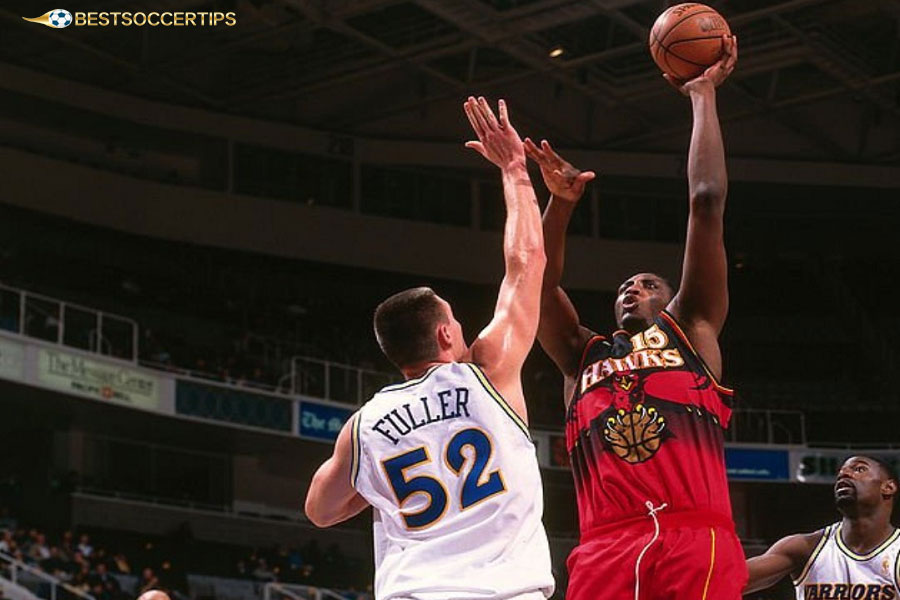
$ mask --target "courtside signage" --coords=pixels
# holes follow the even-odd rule
[[[789,453],[784,450],[773,450],[750,448],[739,448],[731,447],[725,449],[725,459],[727,475],[730,480],[753,480],[776,481],[789,481]]]
[[[304,400],[299,403],[299,428],[298,433],[302,437],[331,441],[335,440],[344,424],[353,413],[352,409],[316,403]]]
[[[4,339],[0,339],[0,378],[15,380],[20,381],[24,379],[24,364],[25,348],[23,344],[13,341]]]
[[[80,27],[197,27],[236,26],[236,12],[205,11],[106,11],[73,12],[57,8],[36,17],[22,17],[25,21],[44,25],[52,28],[61,29],[71,26]]]
[[[41,348],[38,352],[37,380],[40,385],[100,400],[111,401],[146,410],[158,410],[160,402],[159,396],[160,380],[155,376],[124,366],[96,361],[74,354]]]
[[[864,455],[871,456],[884,460],[896,468],[900,467],[900,449],[891,450],[879,449],[866,450],[862,449],[809,449],[805,450],[795,450],[790,452],[790,465],[792,478],[797,481],[805,483],[812,483],[833,484],[841,466],[850,456]]]

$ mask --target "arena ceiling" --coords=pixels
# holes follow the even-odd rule
[[[355,135],[405,139],[462,140],[469,134],[460,103],[468,93],[508,98],[515,123],[523,133],[552,140],[565,147],[633,152],[684,152],[691,122],[687,102],[665,84],[647,52],[646,39],[656,15],[673,2],[630,0],[244,0],[144,2],[82,0],[69,11],[232,10],[238,15],[236,27],[197,28],[71,27],[60,31],[22,21],[22,16],[37,16],[34,0],[17,0],[0,6],[0,61],[138,96]],[[728,19],[740,42],[740,63],[719,96],[730,155],[896,165],[900,156],[900,0],[720,0],[709,2]],[[559,46],[564,54],[552,59],[550,51]]]

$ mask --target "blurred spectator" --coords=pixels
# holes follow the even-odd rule
[[[28,550],[28,557],[35,562],[40,562],[49,558],[50,558],[50,551],[46,543],[46,537],[42,534],[35,531],[33,537],[32,541]]]
[[[275,573],[270,569],[265,558],[260,558],[257,563],[257,565],[252,574],[255,579],[259,581],[269,582],[278,580]]]
[[[145,567],[142,571],[136,587],[136,593],[139,595],[145,592],[158,587],[159,585],[159,580],[153,569],[149,567]]]
[[[67,566],[67,562],[62,558],[60,550],[57,546],[52,546],[50,549],[50,553],[49,557],[40,562],[40,568],[47,573],[59,578],[66,579],[69,577]]]
[[[122,553],[118,553],[112,558],[113,567],[116,573],[123,574],[131,574],[131,568],[126,557]]]
[[[63,533],[62,539],[59,545],[60,554],[65,561],[73,561],[76,550],[74,542],[74,536],[72,530],[68,530]]]
[[[7,529],[3,529],[0,533],[0,552],[6,553],[8,554],[15,545],[11,532]]]
[[[79,540],[78,551],[86,558],[90,558],[93,552],[93,547],[90,543],[90,537],[86,534],[82,534]]]

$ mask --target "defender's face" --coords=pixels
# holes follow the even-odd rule
[[[878,464],[864,457],[850,457],[840,468],[834,487],[834,495],[836,506],[842,513],[853,512],[859,505],[874,506],[882,501],[882,485],[884,481],[884,474]]]
[[[672,293],[668,286],[662,278],[652,273],[641,273],[633,276],[620,285],[614,309],[617,323],[619,327],[633,333],[637,332],[649,327],[655,317],[665,308],[672,298]]]

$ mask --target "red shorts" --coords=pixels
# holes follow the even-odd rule
[[[639,600],[739,600],[748,577],[744,553],[730,518],[711,512],[668,512],[664,509],[656,514],[660,525],[660,536],[651,544],[655,532],[653,520],[649,515],[621,521],[586,532],[568,559],[569,582],[565,600],[634,600],[636,584],[639,580]],[[640,554],[647,547],[640,561],[638,580],[635,570]]]

